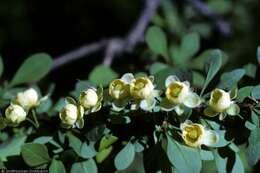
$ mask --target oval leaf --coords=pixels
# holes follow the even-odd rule
[[[129,142],[116,156],[114,161],[115,165],[115,166],[117,169],[118,170],[123,170],[129,167],[134,160],[135,154],[135,148],[133,144]]]
[[[75,163],[72,165],[71,173],[97,173],[98,171],[95,161],[93,159],[89,159],[89,160],[83,162]]]
[[[13,78],[10,84],[12,86],[24,83],[34,82],[39,80],[45,76],[50,70],[51,69],[52,61],[51,57],[47,54],[43,53],[37,53],[39,54],[35,54],[26,59],[20,67]]]
[[[23,158],[27,165],[33,167],[41,165],[50,161],[50,156],[49,158],[48,150],[46,146],[42,144],[32,143],[28,143],[24,145],[23,145],[21,149],[21,153]]]
[[[61,161],[53,159],[49,168],[49,173],[66,173],[66,170],[63,163]]]

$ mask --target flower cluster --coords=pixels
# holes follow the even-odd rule
[[[45,97],[39,99],[39,96],[36,90],[32,88],[31,88],[19,93],[16,96],[14,100],[12,100],[11,104],[6,108],[5,113],[5,118],[8,123],[11,124],[17,125],[18,124],[25,120],[30,110],[31,109],[39,105],[41,101],[42,101],[47,98]]]
[[[75,127],[82,128],[84,125],[84,115],[86,115],[90,113],[96,112],[101,109],[101,103],[103,99],[103,91],[102,87],[101,87],[97,89],[95,88],[89,88],[85,91],[81,92],[78,101],[70,97],[66,98],[66,104],[61,110],[59,115],[62,122],[66,127],[72,127],[77,126]]]
[[[126,73],[119,79],[112,80],[108,88],[103,91],[102,87],[95,88],[91,87],[81,92],[77,99],[70,97],[66,97],[66,103],[59,113],[59,116],[64,126],[69,128],[74,127],[82,128],[84,125],[84,116],[100,110],[102,106],[111,105],[113,111],[134,110],[141,109],[145,111],[152,112],[159,111],[174,112],[179,116],[185,114],[185,110],[198,107],[202,108],[205,107],[204,112],[205,115],[211,117],[219,115],[220,120],[224,118],[228,115],[234,116],[239,114],[239,107],[236,105],[234,100],[236,95],[231,92],[227,92],[221,89],[216,89],[211,92],[209,99],[203,98],[197,95],[192,89],[189,82],[179,80],[178,77],[172,75],[167,77],[165,81],[165,91],[157,90],[155,85],[153,76],[137,77],[130,73]],[[8,122],[12,124],[18,124],[25,120],[29,111],[40,104],[40,102],[46,98],[39,99],[38,94],[35,89],[31,88],[23,92],[19,92],[15,98],[7,108],[5,112],[5,117]],[[217,133],[200,124],[194,123],[188,120],[187,120],[179,126],[182,132],[181,135],[186,144],[193,147],[199,147],[203,145],[211,146],[217,142],[219,137]]]

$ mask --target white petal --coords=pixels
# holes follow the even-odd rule
[[[226,111],[227,114],[231,115],[235,115],[239,114],[240,110],[239,106],[235,104],[231,104],[230,106]]]
[[[200,97],[195,93],[191,92],[184,98],[183,103],[184,105],[190,108],[193,108],[199,106],[201,102],[201,101]]]
[[[142,100],[140,103],[140,108],[146,111],[149,111],[153,109],[153,108],[156,104],[156,101],[153,97],[152,99]]]
[[[182,115],[184,113],[184,109],[179,105],[178,105],[174,107],[175,112],[179,115]]]
[[[218,133],[212,130],[205,130],[203,135],[201,143],[205,145],[210,146],[215,144],[219,141],[219,137]]]
[[[182,82],[189,88],[190,88],[190,83],[187,81]]]
[[[134,75],[131,73],[127,73],[125,74],[121,77],[121,81],[122,79],[125,83],[129,84],[133,81],[131,80],[134,80]]]
[[[176,81],[179,81],[178,77],[174,75],[171,75],[167,77],[165,81],[165,87],[167,87],[172,83]]]

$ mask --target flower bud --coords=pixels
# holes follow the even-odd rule
[[[93,107],[97,104],[98,100],[98,96],[95,90],[93,89],[89,89],[85,91],[80,94],[80,98],[79,99],[80,103],[83,107],[87,109]]]
[[[25,111],[21,106],[17,105],[10,105],[5,111],[5,115],[6,119],[12,123],[18,124],[26,119],[26,118],[27,113]]]
[[[154,86],[150,79],[146,77],[140,77],[136,79],[131,82],[130,87],[130,92],[133,97],[137,99],[146,99],[150,97],[151,96],[154,89]]]
[[[18,93],[16,98],[15,102],[21,106],[26,109],[29,109],[35,106],[37,106],[38,102],[38,94],[35,89],[31,88],[23,92]]]
[[[109,95],[114,99],[122,99],[126,98],[129,94],[130,90],[129,92],[129,85],[128,85],[123,81],[119,79],[115,79],[117,80],[114,80],[110,83],[109,88]]]
[[[232,102],[230,96],[230,94],[229,93],[224,91],[224,90],[219,89],[215,89],[215,90],[211,92],[211,96],[209,101],[209,105],[214,111],[218,112],[222,112],[228,108],[229,108]]]
[[[61,121],[65,124],[69,125],[73,125],[77,120],[78,119],[79,111],[77,107],[78,106],[76,106],[72,104],[67,104],[60,112],[59,116],[60,116]]]
[[[173,81],[175,82],[170,83],[167,88],[165,94],[167,99],[171,102],[175,104],[183,103],[183,102],[185,98],[189,93],[189,85],[188,87],[185,83],[177,81]]]

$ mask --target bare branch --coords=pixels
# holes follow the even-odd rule
[[[211,11],[206,4],[205,4],[200,0],[188,0],[189,3],[199,12],[203,15],[209,18],[210,19],[214,22],[216,26],[219,31],[220,32],[225,35],[229,35],[231,32],[231,28],[229,23],[224,20],[217,14]]]
[[[104,48],[106,48],[105,55],[103,62],[105,64],[110,65],[115,57],[122,53],[132,51],[133,49],[138,43],[143,42],[144,38],[144,33],[146,28],[149,23],[150,20],[154,14],[160,3],[160,0],[145,0],[145,6],[140,16],[126,37],[123,38],[113,37],[109,39],[105,39],[88,45],[85,45],[79,48],[54,59],[54,64],[53,62],[52,70],[54,70],[60,67],[61,66],[76,60],[87,56]]]

